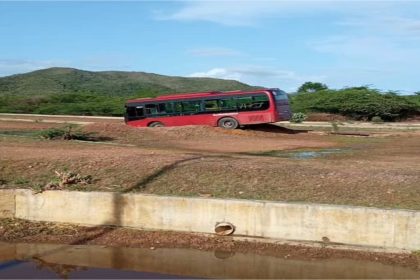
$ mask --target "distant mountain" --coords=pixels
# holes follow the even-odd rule
[[[41,96],[72,93],[85,93],[112,96],[153,96],[172,93],[202,91],[243,90],[256,88],[237,81],[209,78],[191,78],[159,75],[151,73],[137,72],[108,71],[100,72],[87,71],[70,68],[49,68],[42,70],[34,71],[29,73],[14,75],[0,78],[0,96],[10,95],[17,96]]]

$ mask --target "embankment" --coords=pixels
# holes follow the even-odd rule
[[[324,244],[336,244],[372,247],[395,250],[420,250],[420,211],[400,210],[330,205],[223,199],[171,197],[137,194],[125,194],[97,192],[48,191],[36,194],[29,190],[2,190],[0,194],[0,217],[14,217],[27,220],[69,223],[88,225],[116,225],[142,229],[179,231],[205,233],[214,233],[217,224],[223,222],[232,223],[235,228],[234,235],[247,236],[296,241],[320,242]]]

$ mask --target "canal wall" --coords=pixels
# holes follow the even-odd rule
[[[235,235],[298,241],[321,242],[329,244],[339,244],[396,249],[420,250],[420,211],[381,209],[376,208],[280,202],[224,199],[172,197],[138,194],[125,194],[97,192],[48,191],[36,194],[29,190],[15,190],[10,197],[15,197],[15,217],[28,220],[73,223],[87,225],[114,225],[153,230],[167,230],[206,233],[214,233],[216,224],[227,221],[235,226]],[[13,204],[7,201],[7,205]]]
[[[13,190],[0,190],[0,218],[13,218],[15,215],[15,191]]]

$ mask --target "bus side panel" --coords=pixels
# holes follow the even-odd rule
[[[242,112],[236,116],[236,118],[239,122],[241,125],[256,124],[265,123],[269,123],[273,122],[273,114],[270,109],[269,111],[257,112],[259,111],[253,112]]]
[[[196,125],[202,125],[217,126],[217,118],[211,114],[199,115],[186,115],[182,116],[160,117],[146,118],[141,120],[129,121],[127,124],[134,127],[147,127],[150,123],[155,122],[159,122],[166,126],[173,126]]]
[[[205,125],[214,126],[214,117],[210,114],[199,114],[195,115],[173,116],[172,117],[152,118],[147,119],[151,122],[152,121],[158,121],[162,123],[166,126],[174,126],[195,125]]]
[[[148,119],[140,119],[142,120],[137,120],[127,121],[126,124],[133,127],[147,127],[148,121]]]

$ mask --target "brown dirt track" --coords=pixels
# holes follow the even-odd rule
[[[98,119],[82,128],[86,131],[110,138],[107,142],[50,141],[34,138],[11,136],[0,136],[0,185],[4,188],[29,187],[39,189],[55,178],[54,171],[70,171],[92,176],[94,181],[88,185],[69,185],[67,189],[115,191],[131,191],[169,195],[202,196],[293,201],[420,209],[420,134],[416,132],[389,133],[378,137],[359,137],[326,135],[311,133],[299,133],[272,126],[261,126],[250,129],[229,131],[209,127],[131,128],[120,122]],[[318,149],[328,147],[349,147],[349,152],[311,159],[299,159],[245,154],[252,152],[299,149]],[[0,121],[0,131],[20,130],[37,130],[59,125],[39,122]]]

